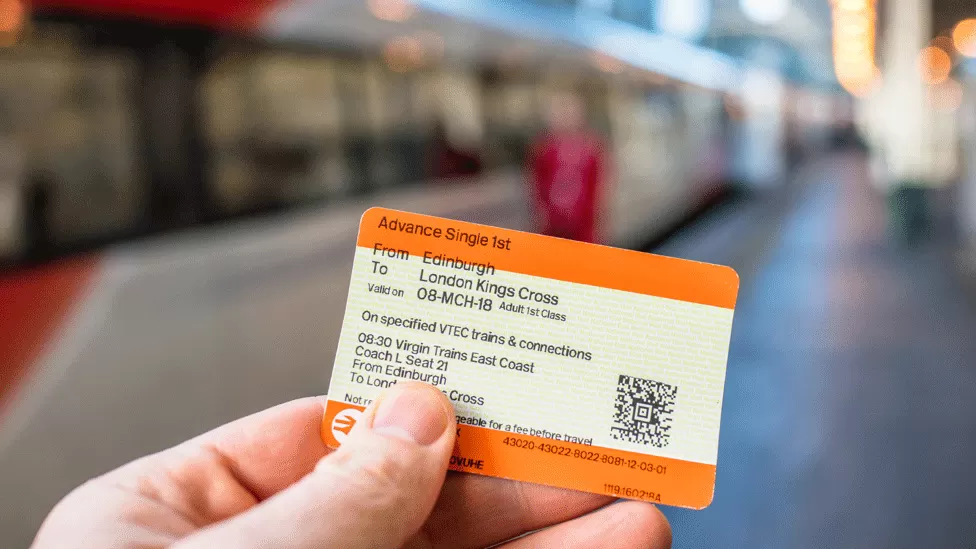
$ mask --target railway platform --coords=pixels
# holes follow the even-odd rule
[[[870,186],[866,161],[858,155],[825,156],[801,167],[788,189],[774,196],[750,198],[710,213],[652,250],[658,253],[732,265],[743,279],[729,359],[714,504],[701,513],[667,508],[676,548],[969,547],[976,541],[976,480],[970,472],[976,441],[976,417],[970,411],[976,396],[976,305],[952,270],[952,244],[940,234],[910,248],[889,237],[884,199]],[[25,547],[48,509],[72,486],[134,457],[162,448],[217,424],[274,402],[325,391],[348,277],[348,254],[326,251],[321,244],[351,245],[355,234],[338,228],[353,225],[358,213],[303,213],[286,226],[271,219],[218,229],[221,235],[195,241],[192,234],[165,238],[146,250],[138,242],[110,251],[84,318],[100,318],[99,339],[85,339],[84,325],[66,336],[65,348],[44,358],[28,375],[29,387],[0,420],[0,494],[18,494],[0,499],[0,547]],[[465,189],[465,202],[479,220],[513,226],[519,223],[503,185]],[[420,197],[397,197],[401,209],[421,209]]]
[[[749,255],[749,244],[739,244],[739,270],[746,269],[733,329],[722,421],[715,500],[705,512],[667,511],[674,530],[674,548],[725,547],[774,548],[873,547],[969,547],[976,543],[976,481],[971,472],[972,455],[976,452],[976,417],[970,411],[976,396],[976,307],[952,268],[952,245],[939,236],[915,247],[905,247],[889,235],[884,201],[870,186],[863,161],[855,157],[833,157],[811,168],[783,216],[768,222],[776,228],[758,237],[763,254]],[[705,260],[720,259],[741,240],[737,234],[707,251],[672,249],[672,253]]]

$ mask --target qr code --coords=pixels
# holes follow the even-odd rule
[[[659,382],[620,374],[618,381],[614,421],[610,431],[614,439],[663,448],[668,445],[672,418],[678,387]]]

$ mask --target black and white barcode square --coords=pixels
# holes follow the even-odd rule
[[[672,418],[678,387],[655,381],[620,374],[618,381],[614,420],[611,430],[612,437],[619,440],[662,448],[668,445]]]

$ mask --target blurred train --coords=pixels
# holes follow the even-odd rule
[[[369,206],[380,205],[520,229],[532,229],[522,168],[530,142],[544,127],[546,104],[556,93],[573,92],[585,101],[592,126],[602,132],[613,153],[608,243],[636,248],[712,201],[752,167],[782,164],[787,138],[806,143],[832,121],[833,98],[788,88],[776,102],[759,103],[739,93],[740,67],[730,59],[689,46],[655,70],[631,65],[588,47],[534,37],[398,2],[228,2],[36,0],[20,26],[16,42],[0,51],[0,256],[10,265],[72,251],[78,253],[28,270],[13,269],[0,279],[3,320],[0,337],[0,478],[0,510],[0,546],[24,546],[51,505],[71,487],[127,460],[165,447],[230,419],[286,400],[326,392],[344,303],[359,216]],[[445,146],[477,160],[475,174],[441,178],[432,151]],[[667,67],[707,60],[702,69],[723,72],[713,86],[677,79]],[[777,112],[774,128],[766,117],[750,123],[749,106]]]

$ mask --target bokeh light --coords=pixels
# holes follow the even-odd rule
[[[711,20],[712,8],[710,0],[659,0],[655,3],[654,12],[655,25],[664,32],[691,41],[699,40],[707,33]]]
[[[931,85],[939,84],[945,82],[951,73],[952,67],[952,62],[951,57],[947,52],[940,48],[935,46],[930,46],[925,48],[920,52],[918,61],[921,74],[924,81]]]
[[[852,12],[861,12],[869,10],[872,6],[871,0],[838,0],[836,4],[836,9]]]
[[[790,0],[740,0],[740,8],[745,15],[751,20],[757,23],[765,25],[773,25],[783,20],[789,12],[791,5]]]
[[[25,14],[25,10],[23,5],[20,0],[0,0],[0,34],[14,34],[18,32],[23,25]]]
[[[856,96],[865,97],[877,88],[880,78],[880,72],[875,64],[876,42],[876,8],[874,0],[837,0],[833,6],[834,31],[833,36],[833,45],[835,72],[839,82],[847,91]]]
[[[415,10],[413,4],[406,0],[368,0],[367,5],[370,12],[379,19],[394,22],[403,22],[409,19],[413,14]]]
[[[953,32],[953,40],[956,50],[966,57],[976,57],[976,19],[966,19],[957,24]]]

